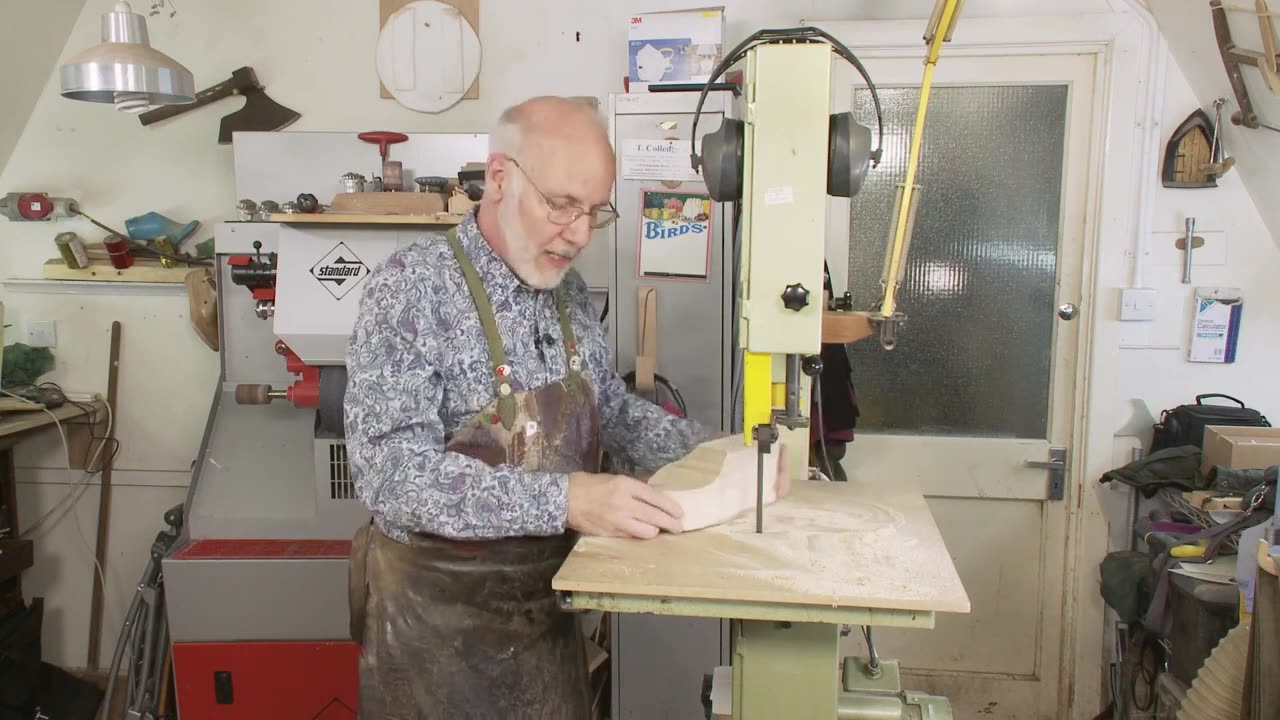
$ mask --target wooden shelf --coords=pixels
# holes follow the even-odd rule
[[[174,268],[165,268],[157,259],[147,258],[135,258],[133,267],[118,269],[111,265],[109,261],[97,261],[91,258],[89,268],[75,269],[69,268],[62,259],[48,259],[43,268],[43,277],[48,280],[117,282],[170,283],[182,284],[187,274],[204,266],[190,265],[179,262]]]
[[[457,225],[466,216],[446,213],[438,213],[430,215],[386,215],[343,213],[316,213],[312,214],[300,213],[278,213],[269,216],[269,221],[290,224],[388,224],[411,225],[441,225],[446,226]]]

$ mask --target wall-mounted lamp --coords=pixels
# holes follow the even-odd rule
[[[75,56],[60,68],[61,94],[70,99],[114,104],[119,111],[138,113],[155,106],[193,103],[195,99],[194,80],[192,73],[180,63],[151,47],[145,18],[133,12],[128,2],[116,2],[113,10],[102,16],[102,43]]]

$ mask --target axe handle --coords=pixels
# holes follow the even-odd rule
[[[193,103],[181,105],[168,105],[143,113],[139,115],[141,124],[145,126],[194,110],[222,99],[240,93],[241,89],[233,77],[198,93]]]

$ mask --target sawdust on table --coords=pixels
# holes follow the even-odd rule
[[[905,522],[901,513],[874,502],[862,502],[830,510],[789,503],[784,499],[764,510],[762,533],[756,533],[754,508],[726,523],[697,531],[707,535],[702,544],[721,562],[715,571],[762,581],[795,594],[828,600],[834,604],[852,596],[889,594],[923,599],[935,595],[933,584],[921,581],[938,559],[920,555],[907,567],[888,563],[881,550],[887,542],[907,550],[917,543],[916,539],[900,532]]]

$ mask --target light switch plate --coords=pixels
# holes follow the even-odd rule
[[[1156,311],[1157,291],[1153,288],[1127,288],[1122,290],[1120,321],[1154,321],[1156,317]]]
[[[31,321],[27,324],[28,344],[34,347],[56,347],[56,325],[55,321],[49,320],[43,321]]]

